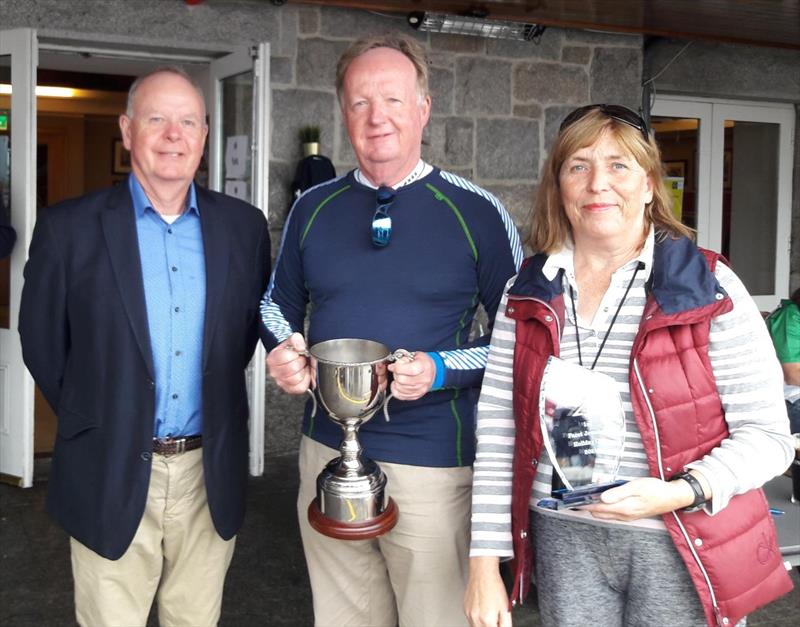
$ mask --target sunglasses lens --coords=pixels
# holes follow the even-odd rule
[[[394,192],[391,188],[385,187],[380,187],[377,191],[377,203],[380,205],[384,205],[388,204],[392,202],[394,197]]]
[[[391,187],[382,186],[377,191],[377,203],[378,205],[372,220],[372,242],[377,247],[383,247],[387,246],[390,240],[392,229],[392,221],[388,212],[393,201],[395,192]]]
[[[559,128],[559,132],[563,132],[564,130],[583,117],[590,111],[598,107],[595,105],[588,105],[574,110],[564,118]]]
[[[571,112],[562,122],[558,132],[562,132],[574,123],[581,119],[588,113],[593,110],[599,109],[608,117],[628,125],[636,129],[641,132],[645,140],[649,140],[649,130],[643,119],[634,111],[623,106],[619,105],[594,104],[582,107]]]
[[[392,222],[391,217],[380,208],[375,213],[372,222],[372,241],[375,246],[380,247],[385,247],[389,242],[392,230]]]

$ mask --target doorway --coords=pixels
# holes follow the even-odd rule
[[[653,108],[653,128],[662,151],[668,188],[673,194],[673,209],[679,219],[696,231],[699,245],[721,252],[731,263],[761,311],[770,311],[788,294],[790,273],[791,181],[795,113],[793,106],[780,103],[733,101],[683,96],[660,95]]]
[[[22,361],[17,329],[23,268],[37,212],[58,201],[125,181],[130,167],[128,156],[121,145],[117,117],[124,110],[127,91],[134,78],[158,67],[180,64],[204,88],[210,129],[205,170],[198,172],[198,183],[219,191],[232,182],[245,199],[266,212],[268,195],[269,43],[231,49],[168,48],[143,41],[98,48],[98,43],[61,35],[56,39],[39,39],[34,29],[0,30],[0,84],[6,84],[6,93],[0,92],[0,171],[3,197],[10,207],[10,218],[19,238],[4,275],[0,271],[0,479],[26,488],[33,484],[33,455],[48,456],[52,450],[57,424],[53,413],[36,389]],[[263,473],[264,407],[264,351],[259,347],[248,370],[248,393],[251,410],[250,472],[255,475]],[[223,151],[232,133],[251,149],[245,153],[250,167],[234,175],[226,171]],[[59,95],[41,93],[41,87],[57,88]]]
[[[54,95],[41,95],[36,98],[36,132],[37,142],[36,203],[37,217],[51,205],[98,189],[122,183],[130,167],[118,151],[121,146],[117,117],[125,108],[127,89],[134,78],[117,74],[94,74],[50,69],[40,64],[37,73],[37,85],[46,88],[42,92]],[[47,457],[52,453],[56,432],[56,416],[37,387],[34,402],[34,457]]]

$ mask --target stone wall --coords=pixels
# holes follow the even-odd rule
[[[329,8],[284,6],[279,11],[297,11],[296,48],[293,55],[272,57],[273,119],[271,170],[273,195],[270,206],[274,226],[278,226],[290,203],[285,184],[301,154],[296,129],[311,122],[322,126],[322,153],[331,157],[339,173],[356,165],[342,122],[334,91],[335,62],[354,37],[396,30],[414,35],[429,51],[431,62],[432,117],[424,138],[424,159],[471,179],[501,197],[520,227],[526,223],[546,144],[566,111],[589,101],[619,101],[636,105],[641,74],[641,37],[601,35],[555,29],[546,30],[540,44],[418,33],[406,27],[404,16],[383,16],[364,11]],[[283,29],[292,28],[291,21],[283,19]]]

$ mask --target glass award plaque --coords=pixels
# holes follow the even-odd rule
[[[539,413],[544,444],[553,465],[552,497],[565,506],[573,507],[598,501],[602,492],[623,483],[617,476],[624,447],[626,434],[624,410],[613,379],[609,376],[550,356],[541,384]]]

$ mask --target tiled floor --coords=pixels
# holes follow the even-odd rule
[[[238,538],[236,550],[226,583],[221,625],[225,627],[301,627],[313,625],[308,579],[297,527],[295,501],[297,484],[296,459],[291,455],[268,459],[264,477],[251,479],[247,517]],[[74,624],[68,542],[64,533],[51,523],[44,510],[45,481],[39,481],[33,489],[23,490],[0,484],[0,625],[8,627],[33,626],[44,627]],[[752,615],[747,622],[750,627],[796,627],[800,613],[800,586],[783,598]],[[514,612],[514,627],[536,627],[539,623],[534,609],[525,606]],[[149,625],[157,625],[152,615]],[[44,465],[38,474],[47,473]],[[794,577],[796,585],[800,584],[795,572]]]

